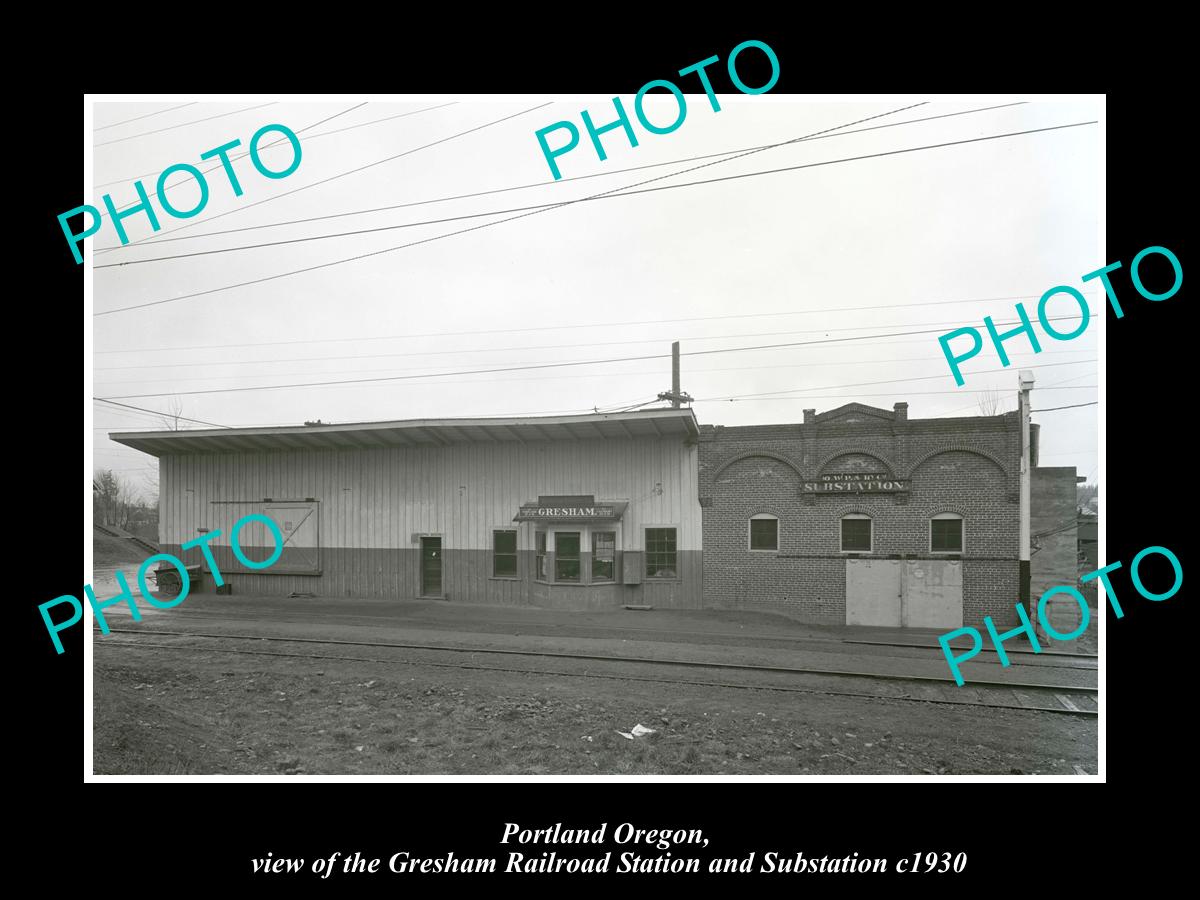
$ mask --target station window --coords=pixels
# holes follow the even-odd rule
[[[872,521],[870,517],[864,514],[848,514],[841,519],[841,552],[872,552]]]
[[[536,560],[536,578],[540,580],[546,580],[546,554],[547,540],[545,531],[538,531],[535,538],[536,544],[535,556]]]
[[[555,532],[555,581],[568,582],[579,582],[581,569],[580,548],[580,532]]]
[[[512,578],[517,577],[517,532],[513,530],[493,530],[493,577]]]
[[[646,577],[651,578],[674,578],[678,576],[677,561],[677,541],[675,528],[647,528],[645,532],[646,538]]]
[[[758,514],[751,517],[749,521],[749,549],[753,551],[777,551],[779,547],[779,522],[777,517],[767,514]]]
[[[615,532],[592,532],[592,566],[591,581],[596,582],[614,581],[615,551]]]
[[[943,513],[934,516],[930,521],[930,551],[936,553],[962,553],[964,548],[964,535],[963,520],[960,515],[952,513]]]

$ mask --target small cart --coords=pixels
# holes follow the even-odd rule
[[[182,584],[179,570],[174,565],[166,564],[159,567],[154,572],[158,593],[166,595],[177,595],[182,592]],[[202,586],[203,568],[199,565],[185,567],[189,581],[189,591],[196,590]]]

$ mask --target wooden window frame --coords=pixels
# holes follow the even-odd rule
[[[965,517],[957,513],[946,512],[935,514],[929,518],[929,550],[930,554],[947,555],[961,555],[965,553],[966,540],[965,523]],[[960,522],[959,531],[959,548],[952,550],[944,550],[935,549],[933,543],[933,525],[934,521],[956,521]]]
[[[597,529],[590,531],[591,544],[590,577],[590,583],[599,583],[603,584],[614,583],[616,578],[617,534],[616,530],[601,530]],[[597,549],[597,538],[604,535],[611,537],[611,556],[604,561],[608,562],[611,568],[609,576],[605,577],[596,575],[596,562],[600,559]]]
[[[561,531],[555,530],[554,535],[554,584],[585,584],[583,576],[583,531]],[[574,535],[577,545],[576,556],[564,558],[560,551],[559,542],[561,535]],[[560,576],[559,565],[565,561],[572,561],[576,564],[578,573],[575,578],[564,578]]]
[[[777,515],[765,513],[751,515],[747,521],[747,548],[750,553],[778,553],[781,542],[780,520]],[[775,541],[773,547],[753,547],[753,525],[754,521],[775,521]]]
[[[643,544],[645,560],[644,565],[644,578],[649,581],[675,581],[680,580],[679,569],[679,529],[677,525],[655,525],[643,527]],[[650,535],[651,531],[670,531],[674,533],[674,549],[670,551],[652,551],[650,547]],[[669,552],[673,559],[673,575],[667,575],[651,574],[650,568],[652,558],[663,555]]]
[[[503,580],[520,580],[520,572],[518,542],[518,530],[511,528],[492,528],[492,553],[491,578]],[[513,548],[512,552],[501,552],[497,549],[496,540],[497,534],[512,534]],[[500,574],[497,564],[500,558],[512,558],[512,574]]]
[[[849,513],[839,518],[839,545],[841,553],[864,553],[869,554],[874,552],[874,519],[869,515],[861,513]],[[865,520],[870,523],[868,545],[867,549],[849,549],[845,547],[845,535],[843,523],[848,520],[860,521]]]

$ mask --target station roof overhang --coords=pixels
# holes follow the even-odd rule
[[[624,441],[648,438],[675,438],[681,441],[696,441],[700,430],[692,409],[661,409],[619,413],[532,417],[427,419],[381,422],[109,433],[113,441],[157,457],[195,454],[311,450],[361,449],[384,447],[436,447],[466,444],[521,444],[564,441]]]

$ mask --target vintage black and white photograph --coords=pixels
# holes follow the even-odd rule
[[[1103,97],[776,94],[769,51],[752,45],[698,74],[669,59],[637,95],[106,97],[92,103],[91,197],[63,223],[63,254],[89,273],[94,328],[91,349],[91,593],[82,604],[91,680],[91,759],[95,776],[893,776],[1097,776],[1098,764],[1101,468],[1101,333],[1105,310]],[[1153,253],[1140,263],[1148,291],[1170,287],[1171,260]]]

